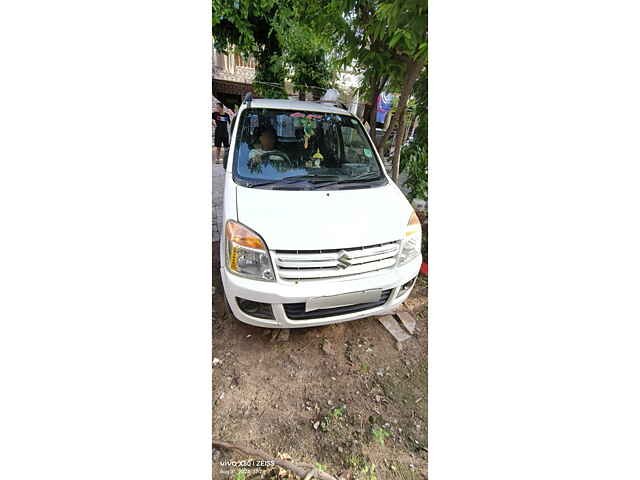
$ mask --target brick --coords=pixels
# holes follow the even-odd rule
[[[397,342],[401,342],[405,341],[411,337],[400,325],[394,317],[390,315],[385,315],[387,316],[378,317],[378,320],[385,328],[394,338]]]
[[[410,334],[414,334],[416,323],[415,318],[408,312],[404,311],[396,312],[396,315],[399,319],[401,323]]]

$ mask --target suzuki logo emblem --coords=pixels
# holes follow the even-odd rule
[[[339,254],[337,266],[342,269],[346,268],[352,265],[351,263],[351,259],[347,252],[343,251],[342,250]]]

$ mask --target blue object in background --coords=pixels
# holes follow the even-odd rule
[[[383,92],[378,98],[376,108],[376,121],[380,123],[384,123],[387,113],[391,110],[393,102],[393,94],[387,94]]]

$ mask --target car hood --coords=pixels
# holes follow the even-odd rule
[[[306,250],[339,249],[366,246],[398,240],[403,237],[412,209],[402,193],[393,183],[384,186],[366,189],[301,191],[260,189],[237,186],[237,212],[239,221],[262,236],[270,250]]]

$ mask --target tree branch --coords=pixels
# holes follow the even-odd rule
[[[400,61],[406,64],[412,63],[413,59],[409,56],[403,53],[402,53],[395,51],[394,53],[394,57],[398,59]]]
[[[308,464],[296,463],[289,462],[285,460],[275,458],[261,451],[253,449],[249,447],[245,447],[213,439],[212,444],[213,448],[220,450],[236,450],[253,457],[257,457],[272,462],[280,467],[292,472],[305,480],[310,480],[314,478],[321,480],[337,480],[336,478]]]
[[[397,122],[397,117],[391,111],[386,114],[388,115],[392,115],[391,121],[390,121],[388,126],[379,142],[376,146],[381,157],[384,155],[384,146],[388,139],[390,135],[392,130]]]

